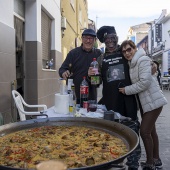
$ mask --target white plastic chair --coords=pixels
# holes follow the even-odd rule
[[[26,103],[22,97],[16,90],[12,90],[12,95],[14,100],[19,113],[20,119],[20,121],[22,121],[26,120],[26,115],[35,116],[44,116],[48,117],[49,116],[43,113],[47,110],[47,106],[45,105],[30,105]],[[29,108],[40,108],[40,107],[44,109],[41,111],[34,111],[36,112],[32,111],[34,112],[30,111],[26,111],[24,110],[24,106],[28,107]]]
[[[170,90],[170,83],[168,79],[169,78],[161,78],[161,89],[164,90],[165,89]]]

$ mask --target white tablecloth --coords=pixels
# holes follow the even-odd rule
[[[84,117],[99,118],[103,118],[104,112],[103,107],[106,107],[104,106],[99,105],[99,106],[96,112],[87,112],[87,109],[82,109],[84,108],[77,109],[76,113],[75,115],[69,114],[63,114],[57,113],[56,108],[55,110],[55,106],[52,107],[46,110],[45,113],[46,115],[47,113],[48,117]],[[36,118],[47,118],[44,116],[39,116]]]
[[[50,117],[73,117],[73,115],[67,114],[61,114],[57,113],[54,106],[50,108],[45,111],[44,114],[47,114],[49,118]],[[36,118],[46,118],[46,116],[39,116]]]

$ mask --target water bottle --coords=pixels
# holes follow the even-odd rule
[[[49,68],[52,69],[54,62],[53,64],[53,59],[51,59],[49,63]]]
[[[75,115],[76,111],[76,101],[75,88],[74,84],[71,85],[71,90],[69,96],[69,112],[71,115]]]
[[[47,60],[46,64],[45,68],[46,66],[46,69],[49,69],[49,62]]]
[[[70,91],[69,96],[69,114],[72,115],[73,113],[73,106],[74,108],[73,99],[73,95],[72,91]]]
[[[92,75],[91,78],[91,84],[94,85],[99,85],[100,83],[100,78],[98,70],[99,65],[97,61],[96,62],[96,58],[93,58],[93,60],[90,66],[91,67],[93,67],[93,71],[95,71],[95,75]]]
[[[80,107],[83,107],[83,103],[88,101],[89,88],[88,83],[86,80],[86,78],[84,75],[83,80],[80,85]]]

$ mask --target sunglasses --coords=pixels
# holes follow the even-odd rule
[[[122,53],[125,54],[126,54],[127,51],[128,53],[131,52],[132,48],[130,47],[125,50],[122,50]]]

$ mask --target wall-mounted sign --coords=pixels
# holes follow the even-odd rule
[[[158,47],[153,48],[153,53],[155,53],[162,50],[162,45],[161,45],[157,46]]]
[[[161,42],[162,40],[162,24],[155,24],[155,38],[156,42]]]

